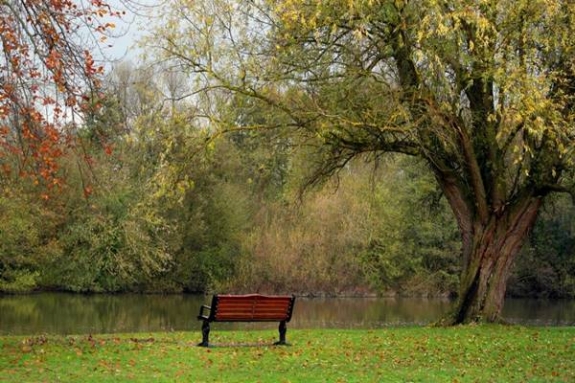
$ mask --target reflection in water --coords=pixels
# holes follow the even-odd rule
[[[575,300],[555,300],[533,299],[508,299],[505,303],[503,315],[506,320],[512,323],[536,326],[575,326]]]
[[[24,296],[0,296],[0,334],[28,335],[37,334],[72,334],[167,331],[198,331],[201,325],[196,318],[200,305],[209,302],[209,297],[193,295],[84,295],[57,293],[44,293]],[[405,325],[422,325],[436,321],[452,307],[452,301],[439,299],[393,298],[365,298],[309,299],[298,298],[289,328],[370,328]],[[507,300],[504,310],[504,317],[511,322],[528,325],[575,325],[575,301],[517,300]],[[277,324],[218,324],[218,329],[233,328],[274,328]]]
[[[297,307],[294,316],[294,325],[301,327],[369,328],[413,324],[425,324],[435,321],[448,311],[452,304],[449,300],[434,299],[376,298],[343,298],[339,299],[313,299],[309,300],[301,299],[296,303]]]

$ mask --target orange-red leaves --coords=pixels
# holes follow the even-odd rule
[[[22,165],[18,173],[50,188],[60,185],[62,181],[59,177],[58,161],[73,144],[73,138],[63,133],[71,115],[81,111],[83,94],[95,92],[100,84],[99,78],[105,69],[96,63],[90,51],[76,48],[78,42],[84,40],[86,36],[95,35],[94,42],[99,40],[100,35],[115,27],[114,23],[109,21],[109,17],[119,17],[120,13],[114,12],[105,0],[88,0],[79,6],[76,0],[27,0],[23,1],[12,1],[8,7],[2,7],[0,18],[0,48],[2,52],[0,63],[0,118],[3,124],[0,128],[0,157],[13,156],[19,158],[14,162]],[[7,172],[12,170],[2,165],[1,171]],[[98,20],[105,16],[107,21]]]
[[[47,68],[47,69],[52,70],[56,69],[62,66],[62,55],[57,51],[58,50],[52,49],[48,55],[45,60],[45,64]]]
[[[91,196],[89,195],[91,195],[93,191],[91,186],[87,185],[89,186],[84,187],[84,197],[87,198]]]

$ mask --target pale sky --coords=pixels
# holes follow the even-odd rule
[[[108,41],[104,42],[101,47],[103,55],[108,59],[115,60],[119,60],[123,59],[137,61],[138,54],[138,50],[135,45],[138,39],[143,34],[142,30],[149,22],[149,17],[145,15],[149,11],[151,6],[159,5],[163,0],[108,0],[108,4],[115,10],[125,10],[126,14],[122,20],[115,19],[111,20],[116,26]],[[112,47],[107,46],[112,44]]]

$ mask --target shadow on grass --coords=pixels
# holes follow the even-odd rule
[[[283,344],[267,343],[260,342],[256,343],[215,343],[217,344],[211,343],[207,346],[202,345],[201,343],[195,346],[208,349],[221,348],[258,348],[269,347],[274,348],[288,347],[292,345],[289,343]]]

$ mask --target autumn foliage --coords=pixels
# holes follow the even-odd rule
[[[2,45],[2,54],[0,58],[0,170],[4,175],[13,174],[29,177],[36,183],[52,188],[62,182],[58,176],[58,158],[65,154],[73,145],[72,135],[75,118],[85,101],[99,86],[98,78],[103,72],[103,66],[97,64],[89,48],[104,40],[107,32],[115,26],[108,21],[120,17],[120,13],[113,11],[107,3],[101,0],[0,0],[0,41]]]

